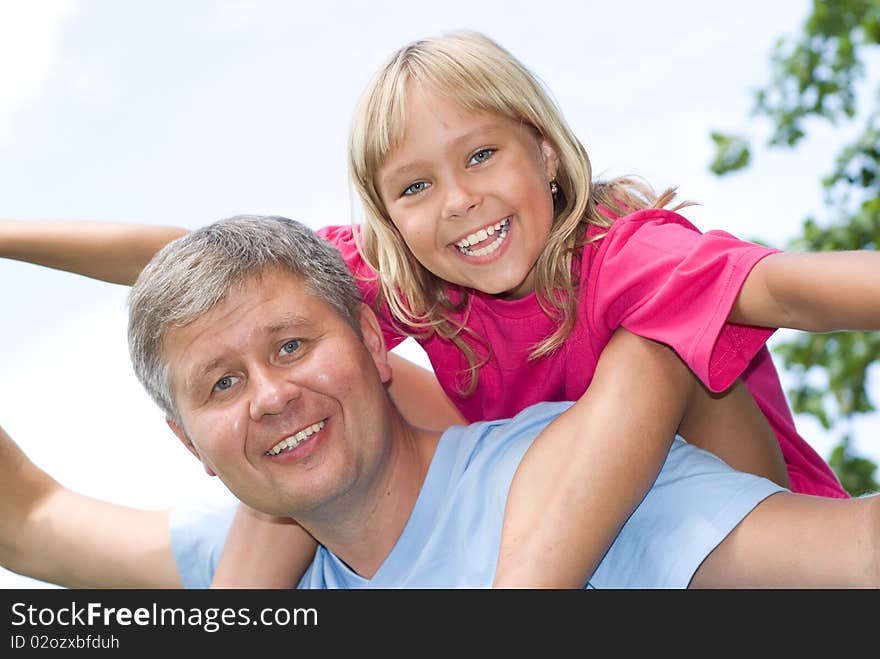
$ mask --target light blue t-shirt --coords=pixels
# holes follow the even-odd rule
[[[543,403],[529,407],[512,419],[452,427],[443,434],[409,520],[395,546],[372,579],[361,578],[322,545],[298,586],[305,588],[490,588],[497,561],[504,511],[511,480],[526,450],[544,427],[568,407],[571,403]],[[704,559],[762,499],[785,489],[764,478],[738,472],[718,458],[676,437],[660,474],[645,499],[627,521],[586,586],[597,588],[685,588]],[[172,514],[172,544],[185,587],[208,587],[236,504],[230,500],[210,515],[180,508]]]

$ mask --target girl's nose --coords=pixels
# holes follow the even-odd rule
[[[448,219],[453,219],[463,217],[480,205],[481,198],[481,194],[465,176],[453,176],[445,183],[446,187],[446,192],[444,213],[444,217]]]

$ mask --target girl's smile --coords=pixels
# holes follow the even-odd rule
[[[547,183],[555,176],[558,160],[555,149],[530,126],[504,116],[467,110],[426,88],[408,86],[405,131],[400,145],[392,151],[377,175],[377,187],[392,221],[417,260],[437,277],[461,286],[515,299],[533,292],[532,270],[545,245],[553,220],[553,201]]]
[[[454,243],[455,248],[461,253],[467,256],[484,256],[495,253],[508,236],[510,227],[510,218],[508,217],[497,223],[488,226],[481,229],[475,233],[469,235]]]

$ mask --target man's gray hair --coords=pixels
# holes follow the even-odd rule
[[[339,252],[327,241],[303,224],[283,217],[242,215],[218,221],[172,241],[156,254],[140,275],[130,293],[128,338],[130,356],[137,377],[166,415],[180,425],[180,415],[171,391],[170,371],[163,358],[163,342],[168,331],[189,324],[225,300],[231,290],[270,269],[281,269],[301,278],[307,292],[331,305],[360,337],[359,310],[361,299],[359,291]]]

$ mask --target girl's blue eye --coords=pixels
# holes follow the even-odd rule
[[[480,164],[485,162],[493,156],[496,150],[490,148],[486,148],[478,151],[471,156],[468,162],[469,165],[473,165]]]
[[[296,351],[300,347],[301,341],[294,339],[295,340],[290,340],[283,344],[281,351],[289,355]]]
[[[404,189],[402,194],[405,196],[411,196],[419,193],[425,190],[430,184],[424,181],[418,181],[413,183]]]

